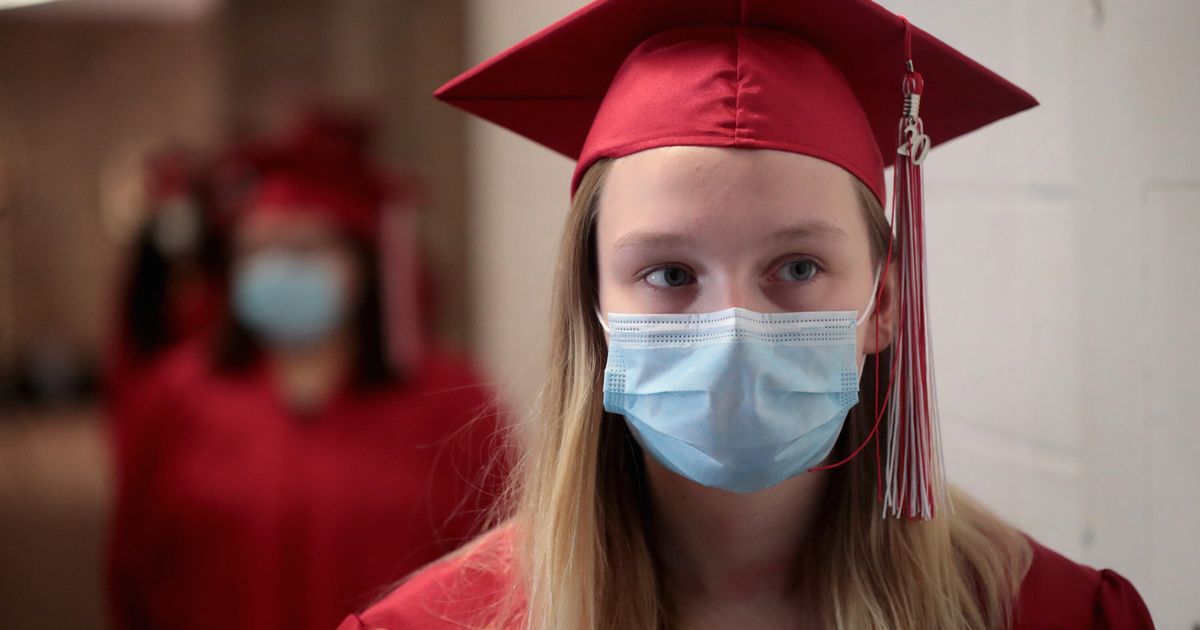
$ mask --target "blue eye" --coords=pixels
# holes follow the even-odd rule
[[[776,279],[788,282],[805,282],[812,279],[820,269],[814,261],[806,259],[801,259],[788,262],[781,267],[775,274]]]
[[[670,266],[656,269],[645,276],[646,282],[657,288],[675,288],[689,284],[695,281],[694,277],[684,268],[676,266]]]

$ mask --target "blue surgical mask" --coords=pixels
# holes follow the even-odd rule
[[[264,252],[256,254],[241,267],[234,280],[233,293],[233,307],[240,321],[269,345],[287,348],[300,348],[312,345],[326,338],[343,320],[344,290],[332,262],[318,258],[306,258],[283,252]]]
[[[856,330],[871,310],[870,304],[860,320],[854,312],[759,313],[739,308],[703,314],[648,315],[609,314],[610,338],[604,385],[604,409],[623,416],[637,440],[663,467],[703,485],[743,493],[759,491],[805,472],[826,458],[839,437],[847,413],[858,401],[861,366],[857,363]]]

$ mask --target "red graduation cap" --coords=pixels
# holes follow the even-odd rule
[[[245,212],[276,212],[316,214],[327,218],[351,235],[372,244],[376,237],[381,212],[386,202],[398,192],[382,171],[370,160],[369,149],[370,128],[366,121],[332,110],[321,109],[309,112],[292,128],[275,141],[248,148],[244,153],[253,166],[254,182],[251,194],[242,208]]]
[[[880,490],[886,513],[915,518],[930,518],[944,494],[925,312],[924,255],[921,165],[929,148],[1036,105],[1034,97],[939,40],[869,0],[597,0],[442,86],[435,96],[577,160],[572,194],[586,170],[599,158],[616,158],[655,147],[685,145],[782,150],[813,156],[841,166],[863,182],[885,204],[884,167],[896,166],[892,219],[896,239],[885,265],[894,265],[898,282],[898,332],[893,344],[892,382],[888,386],[887,459]],[[880,430],[884,413],[877,412],[876,430]]]
[[[572,189],[588,166],[600,157],[618,157],[657,146],[690,145],[783,149],[828,159],[856,175],[883,200],[882,168],[894,163],[902,76],[906,60],[904,19],[867,0],[598,0],[447,83],[435,96],[579,161]],[[1037,104],[1032,96],[924,31],[911,27],[911,56],[932,92],[920,111],[929,124],[926,132],[936,145]]]

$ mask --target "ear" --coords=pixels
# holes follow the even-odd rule
[[[897,314],[896,275],[895,265],[889,265],[888,274],[881,278],[873,312],[863,326],[864,338],[863,347],[866,354],[877,354],[888,348],[892,343],[895,335]]]

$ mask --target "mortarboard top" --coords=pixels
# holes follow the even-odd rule
[[[869,0],[597,0],[442,86],[435,96],[468,112],[491,121],[578,161],[571,191],[593,161],[661,146],[690,145],[781,149],[822,158],[849,170],[884,201],[883,168],[895,162],[905,63],[905,20]],[[1038,104],[1031,95],[922,30],[911,27],[911,57],[928,87],[921,108],[926,133],[936,145]]]
[[[277,212],[320,215],[330,219],[351,234],[368,242],[374,242],[383,206],[396,191],[394,185],[370,159],[368,146],[371,131],[366,122],[338,112],[317,110],[309,113],[277,141],[248,150],[249,160],[256,172],[254,190],[245,209],[252,212]]]

